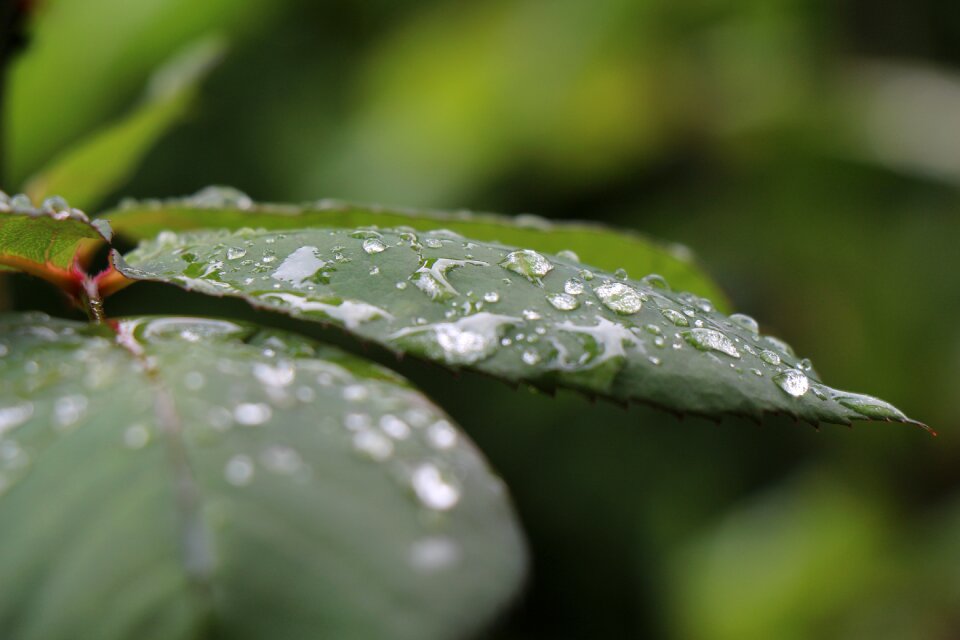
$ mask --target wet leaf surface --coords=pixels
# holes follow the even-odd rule
[[[332,637],[447,638],[479,629],[516,591],[525,564],[522,539],[502,485],[463,434],[439,410],[397,376],[370,363],[294,336],[219,320],[167,317],[119,321],[118,331],[31,315],[9,315],[0,317],[0,625],[6,640],[77,638],[77,629],[94,630],[99,639],[228,637],[236,639]]]
[[[710,298],[723,310],[727,306],[724,294],[693,260],[687,247],[663,244],[636,232],[585,222],[557,222],[530,215],[511,217],[487,213],[411,210],[329,201],[321,201],[297,206],[256,203],[240,191],[223,187],[210,187],[186,199],[128,201],[120,209],[103,214],[120,234],[138,240],[150,239],[165,230],[181,231],[208,228],[235,230],[251,227],[278,230],[314,227],[355,228],[359,226],[398,227],[404,226],[421,231],[448,229],[474,239],[526,247],[547,253],[573,252],[581,262],[612,271],[621,267],[636,275],[657,273],[667,277],[674,286]]]
[[[821,383],[809,360],[798,358],[784,342],[761,334],[755,320],[740,314],[725,317],[707,300],[690,293],[673,291],[663,277],[650,275],[638,280],[585,267],[571,257],[469,240],[447,231],[356,229],[267,231],[165,233],[117,262],[121,271],[131,278],[166,282],[209,295],[240,297],[255,306],[338,326],[397,352],[416,355],[454,368],[469,368],[509,381],[530,383],[545,389],[564,387],[620,401],[641,401],[676,411],[714,416],[736,414],[759,418],[768,412],[784,413],[812,422],[846,423],[858,419],[910,422],[899,410],[875,398],[836,390]]]

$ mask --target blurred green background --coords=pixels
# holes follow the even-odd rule
[[[515,0],[465,2],[256,0],[44,0],[35,2],[27,46],[9,70],[5,115],[5,191],[14,192],[50,160],[132,110],[158,66],[199,37],[215,33],[229,44],[222,61],[205,80],[184,121],[150,149],[129,181],[99,204],[110,207],[122,197],[181,196],[213,183],[236,185],[258,200],[297,201],[326,197],[418,207],[467,208],[604,221],[690,246],[735,305],[812,359],[827,383],[879,395],[941,432],[936,440],[916,429],[880,424],[814,429],[780,420],[753,423],[682,420],[647,409],[592,405],[571,394],[549,398],[469,375],[454,380],[425,365],[391,363],[431,393],[472,435],[510,485],[533,551],[532,575],[524,598],[490,631],[491,638],[872,639],[960,637],[960,464],[960,256],[960,5],[954,0]],[[107,305],[113,313],[172,310],[225,314],[241,307],[138,284]],[[9,281],[6,303],[65,311],[51,292],[19,278]]]

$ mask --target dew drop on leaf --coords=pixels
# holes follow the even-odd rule
[[[787,369],[773,377],[773,381],[785,392],[789,395],[796,398],[803,396],[809,388],[809,380],[803,372],[795,369]]]
[[[608,282],[594,289],[597,296],[606,307],[619,314],[624,315],[629,315],[634,314],[640,311],[642,306],[642,299],[639,291],[628,285],[620,282]]]

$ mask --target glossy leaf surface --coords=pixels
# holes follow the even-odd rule
[[[117,335],[111,329],[18,314],[0,318],[0,633],[5,640],[88,638],[126,640],[158,639],[449,638],[472,632],[489,620],[516,590],[525,565],[522,540],[502,485],[466,438],[438,409],[396,375],[352,356],[292,336],[225,321],[168,317],[120,321]]]
[[[181,231],[205,228],[236,230],[243,228],[260,228],[276,230],[318,227],[355,228],[359,226],[406,227],[422,231],[447,229],[474,239],[526,247],[549,253],[573,251],[583,263],[612,271],[621,268],[638,275],[657,273],[667,278],[677,287],[710,298],[723,308],[726,299],[717,286],[693,261],[686,247],[666,245],[634,232],[583,222],[555,222],[529,215],[511,217],[487,213],[422,211],[325,201],[297,206],[254,203],[246,194],[228,188],[211,187],[189,198],[160,201],[129,201],[119,209],[105,214],[119,234],[138,240],[148,239],[165,230]]]
[[[760,418],[766,411],[783,413],[814,422],[846,423],[853,419],[910,421],[893,406],[868,396],[838,391],[821,383],[808,360],[797,359],[788,345],[759,333],[756,321],[743,315],[723,316],[706,300],[690,293],[674,292],[662,278],[653,276],[638,280],[585,268],[573,258],[469,240],[446,231],[416,234],[410,231],[359,229],[309,229],[282,233],[257,231],[163,234],[118,262],[121,272],[132,278],[167,282],[210,295],[240,297],[255,306],[335,325],[401,353],[409,353],[455,368],[471,368],[508,381],[527,382],[543,388],[565,387],[621,401],[641,401],[676,411],[708,415],[737,414]]]

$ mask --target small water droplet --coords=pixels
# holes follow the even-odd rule
[[[585,291],[585,286],[582,281],[574,278],[570,278],[564,284],[564,293],[575,296],[581,295]]]
[[[554,293],[548,295],[547,298],[548,302],[556,309],[564,311],[571,311],[577,309],[580,305],[579,300],[572,295],[565,293]]]
[[[262,403],[241,403],[235,407],[233,414],[235,421],[241,425],[252,426],[260,425],[268,421],[272,415],[272,411],[269,405]]]
[[[232,485],[237,486],[246,486],[253,480],[255,469],[253,461],[249,456],[243,455],[234,455],[227,463],[224,471],[226,480]]]
[[[773,381],[785,392],[792,397],[800,397],[804,395],[809,388],[809,380],[803,372],[795,369],[787,369],[773,377]]]
[[[578,254],[571,250],[561,250],[556,253],[557,257],[575,262],[581,262]]]
[[[665,278],[658,274],[649,274],[641,279],[641,282],[645,285],[654,288],[664,290],[670,290],[670,286]]]
[[[247,250],[242,247],[229,247],[227,250],[226,256],[228,260],[234,260],[242,258],[246,256]]]
[[[140,449],[146,446],[150,439],[150,432],[147,427],[141,424],[137,424],[129,427],[125,430],[123,438],[125,446],[131,449]]]
[[[759,334],[759,325],[757,321],[749,315],[736,313],[729,316],[729,320],[739,326],[747,330],[751,333],[755,335]]]
[[[772,365],[780,365],[781,359],[779,355],[773,351],[764,349],[759,352],[759,358],[765,362]]]
[[[492,291],[484,294],[483,296],[483,300],[488,303],[495,303],[500,300],[500,296],[496,291]]]
[[[353,445],[356,451],[365,456],[377,461],[383,461],[389,458],[393,452],[393,445],[389,438],[379,432],[363,429],[354,434],[353,439]]]
[[[614,271],[614,277],[620,280],[625,280],[629,278],[628,273],[624,268],[619,268]]]
[[[542,318],[541,314],[533,310],[529,309],[525,309],[522,313],[523,318],[529,321],[538,320]]]
[[[455,445],[457,440],[457,434],[456,430],[450,422],[446,420],[438,420],[430,425],[427,429],[426,434],[428,441],[434,448],[444,450],[449,449]]]
[[[674,309],[667,308],[661,310],[662,315],[670,321],[676,326],[687,327],[689,326],[689,321],[684,314]]]
[[[411,479],[412,486],[417,496],[424,505],[431,509],[444,511],[452,508],[460,501],[460,491],[455,482],[434,465],[430,463],[426,463],[417,467],[413,472]]]
[[[398,440],[407,438],[410,433],[410,428],[408,424],[398,417],[391,414],[386,414],[379,419],[379,425],[381,430],[390,437]]]

